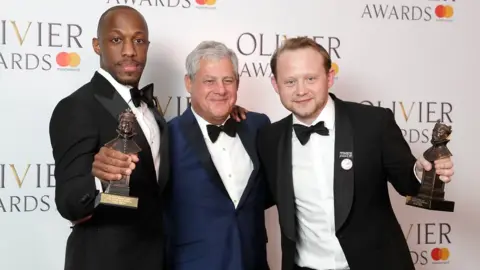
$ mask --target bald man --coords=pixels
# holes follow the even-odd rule
[[[164,241],[162,224],[163,208],[163,191],[169,175],[168,134],[166,122],[156,106],[156,102],[146,93],[140,101],[139,92],[148,93],[152,88],[138,90],[140,79],[146,63],[149,44],[149,34],[146,22],[142,15],[134,9],[126,6],[116,6],[104,12],[99,21],[97,35],[93,40],[93,49],[100,57],[100,67],[91,80],[73,93],[60,101],[54,109],[50,124],[50,135],[55,163],[56,191],[56,206],[61,216],[73,223],[72,230],[67,242],[65,264],[65,270],[165,270]],[[117,136],[118,115],[129,107],[136,116],[139,125],[135,140],[142,150],[137,156],[126,156],[125,162],[135,161],[135,168],[130,175],[130,195],[139,198],[138,209],[132,209],[95,204],[95,197],[107,187],[92,175],[92,164],[95,156],[103,145]]]

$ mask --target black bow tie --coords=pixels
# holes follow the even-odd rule
[[[153,96],[153,92],[154,88],[153,87],[153,83],[143,87],[140,91],[139,89],[135,87],[130,89],[131,98],[133,103],[135,107],[139,107],[141,103],[141,101],[144,101],[148,106],[149,107],[153,107],[155,106]]]
[[[226,133],[229,137],[234,137],[236,133],[236,125],[235,121],[231,118],[229,118],[224,125],[216,126],[218,125],[207,125],[207,131],[210,139],[213,143],[217,140],[219,136],[222,131]]]
[[[329,134],[329,130],[325,126],[324,122],[322,121],[316,124],[317,125],[307,127],[307,126],[302,125],[298,124],[294,124],[293,127],[297,137],[301,144],[304,145],[308,142],[312,133],[318,133],[319,135],[328,136]]]

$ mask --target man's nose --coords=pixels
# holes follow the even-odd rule
[[[122,56],[126,56],[131,57],[136,56],[136,49],[132,41],[125,41],[122,48]]]
[[[225,83],[222,81],[220,81],[216,83],[216,86],[215,93],[223,95],[224,94],[227,92]]]
[[[305,83],[302,81],[298,81],[297,85],[296,86],[296,91],[297,95],[302,96],[306,94],[308,92],[305,86]]]

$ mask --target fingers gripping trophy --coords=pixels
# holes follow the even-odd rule
[[[444,190],[445,184],[439,177],[434,166],[433,165],[431,170],[427,171],[423,169],[421,185],[418,195],[414,197],[407,197],[406,205],[432,210],[451,212],[454,211],[455,202],[444,200],[445,192]],[[446,146],[450,140],[449,138],[452,132],[452,127],[442,123],[438,120],[433,129],[431,142],[432,146],[423,153],[425,159],[433,164],[435,160],[437,160],[450,157],[452,154]]]
[[[118,136],[106,144],[105,146],[121,152],[125,154],[135,154],[141,151],[141,149],[133,139],[136,134],[135,130],[136,122],[136,117],[129,107],[124,112],[119,115],[119,124],[117,130]],[[97,200],[97,204],[104,204],[114,206],[132,208],[138,208],[138,198],[130,196],[130,176],[124,175],[119,181],[110,181],[104,193],[99,193]]]

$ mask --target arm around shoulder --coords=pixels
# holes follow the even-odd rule
[[[96,193],[95,181],[91,171],[95,153],[98,151],[99,143],[98,132],[93,120],[92,111],[83,103],[71,97],[67,97],[59,102],[55,108],[52,114],[49,127],[50,138],[55,164],[55,177],[56,181],[55,196],[55,200],[57,208],[62,217],[71,221],[78,221],[92,214],[94,208],[94,204]]]
[[[381,140],[382,154],[382,163],[388,178],[398,193],[403,196],[410,195],[417,195],[420,185],[414,173],[414,167],[416,159],[412,154],[410,147],[404,138],[401,130],[395,120],[393,113],[390,109],[385,109],[382,123],[383,123]]]
[[[260,115],[262,119],[262,123],[261,127],[264,127],[271,124],[271,120],[269,118],[266,114],[260,114]]]

